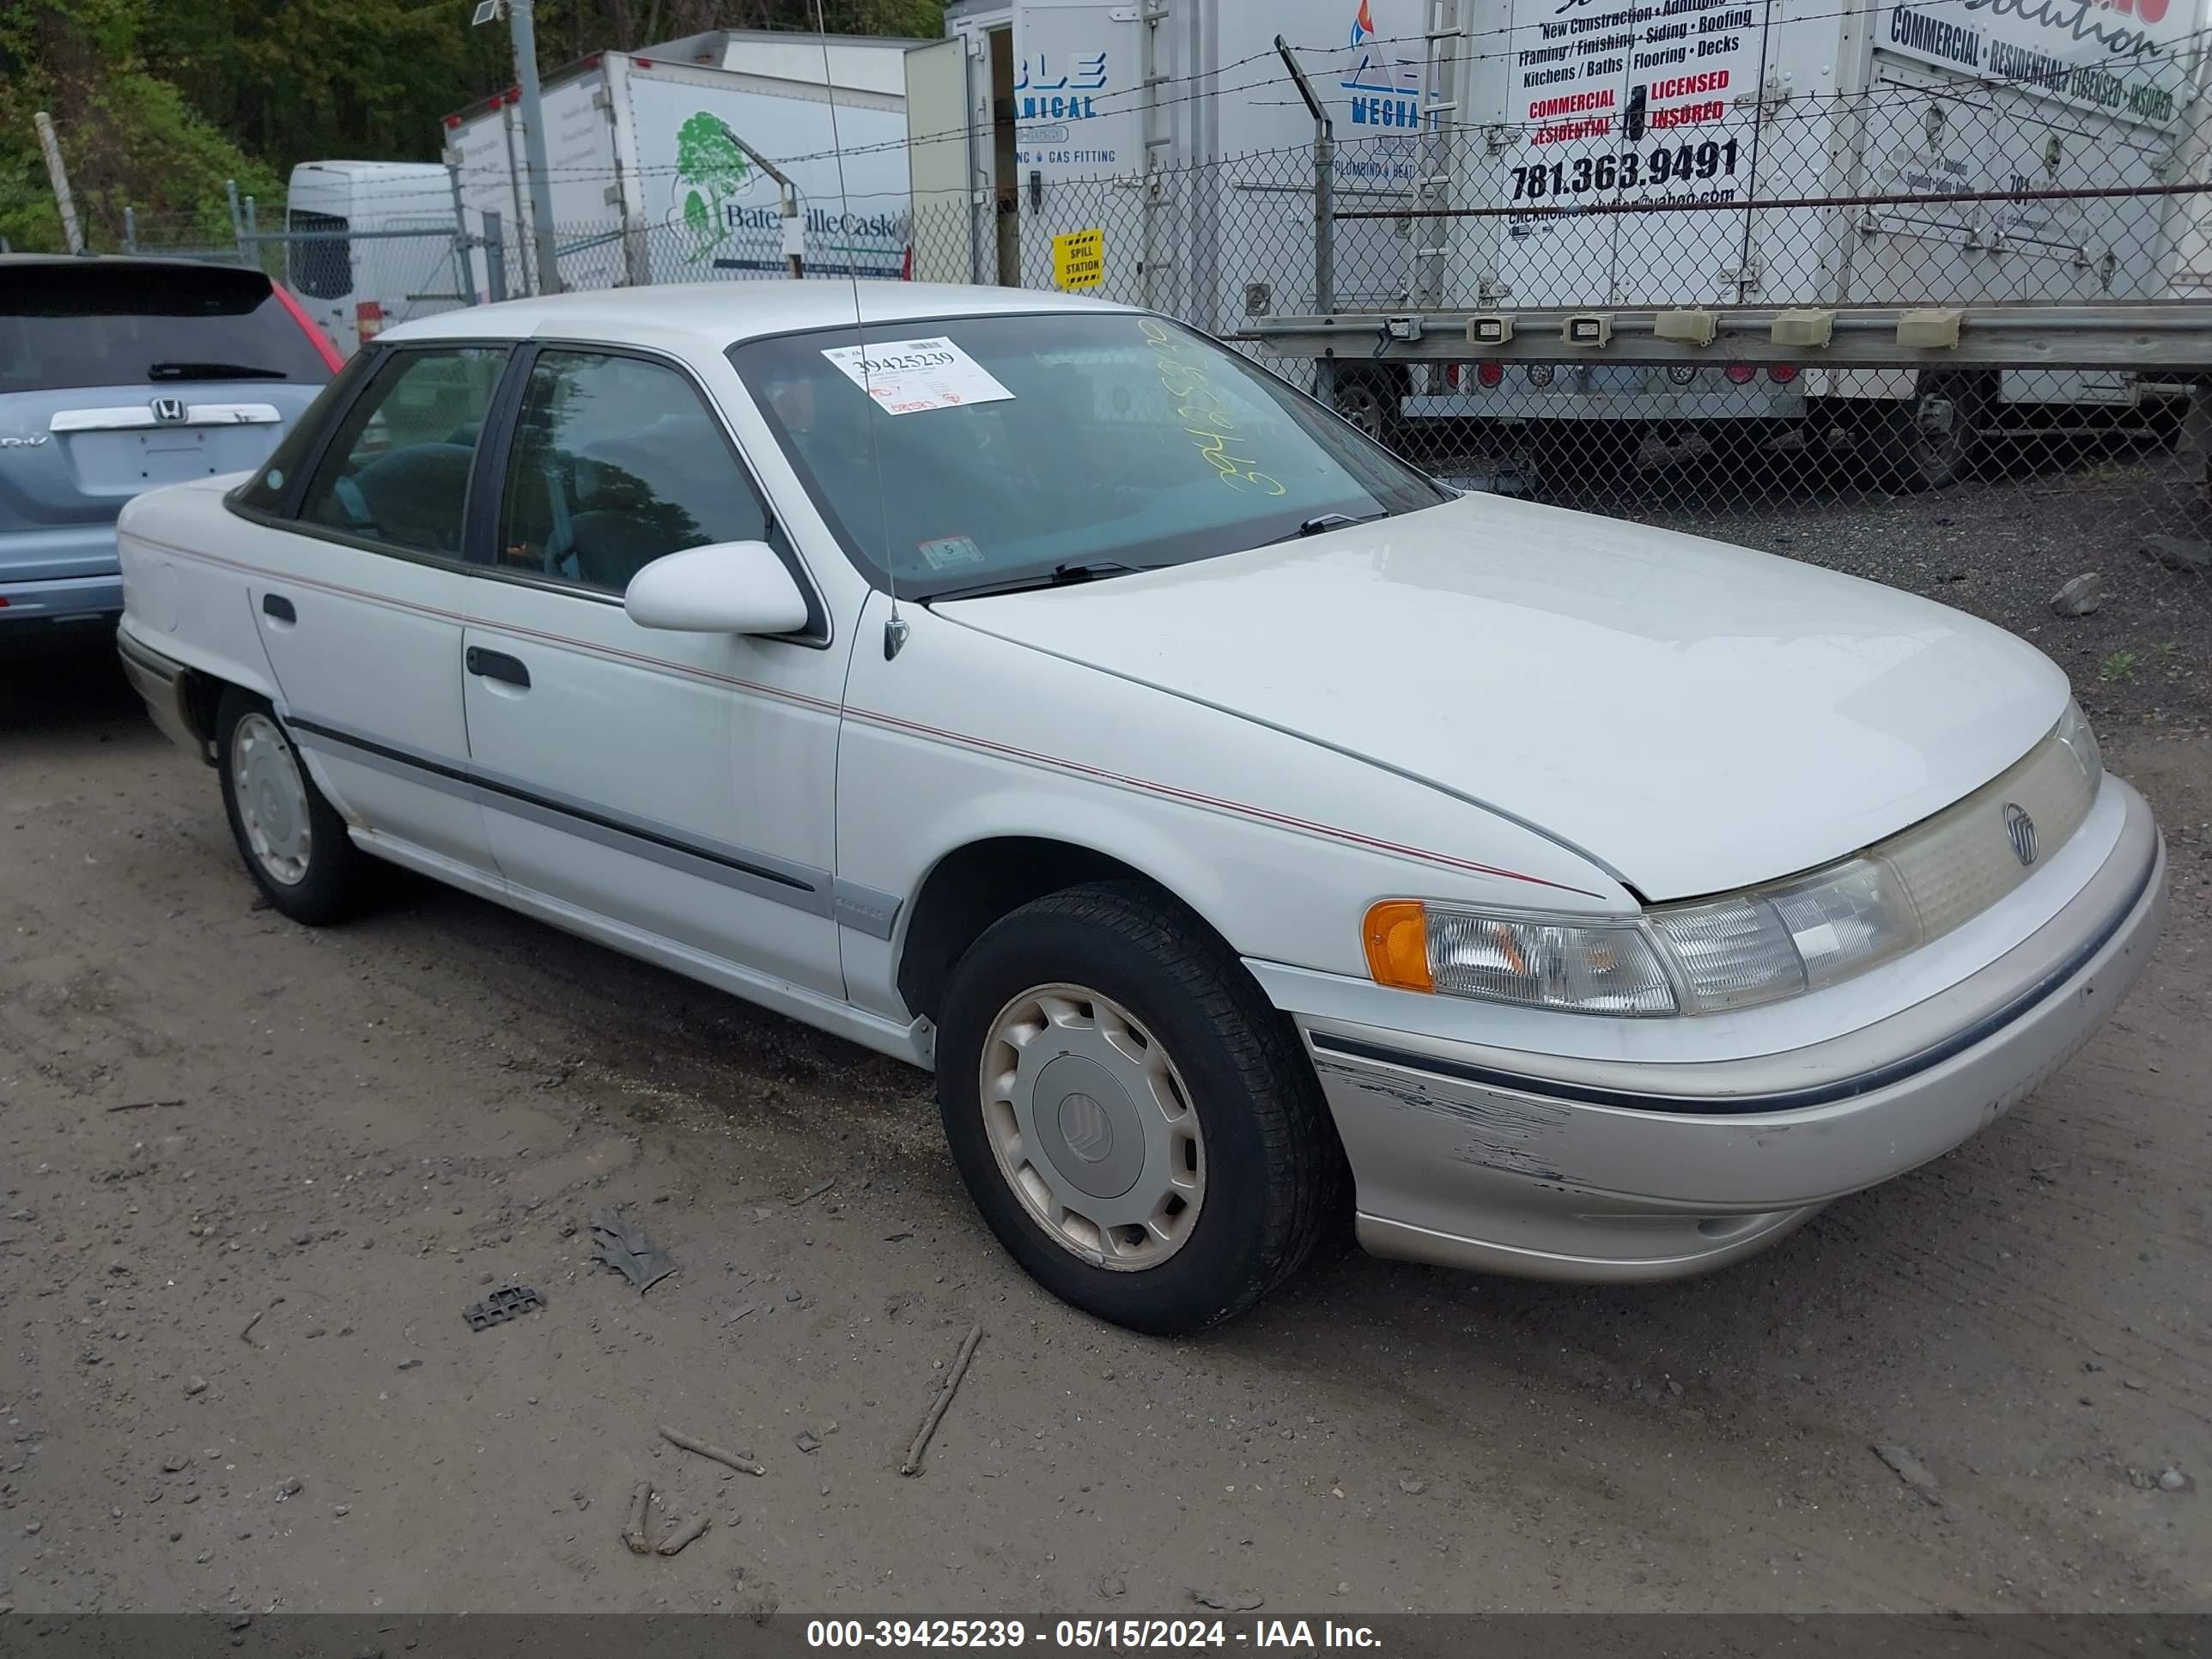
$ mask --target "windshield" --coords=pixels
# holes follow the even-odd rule
[[[1194,331],[1151,315],[1077,313],[950,319],[873,325],[863,362],[851,327],[755,340],[732,348],[731,358],[817,506],[854,561],[880,586],[890,566],[900,594],[921,599],[1086,567],[1147,567],[1210,558],[1291,536],[1323,514],[1362,519],[1427,507],[1449,498],[1438,486],[1254,365]],[[873,422],[863,374],[877,394]]]

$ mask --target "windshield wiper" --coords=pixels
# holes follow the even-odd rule
[[[148,372],[149,380],[252,379],[286,380],[290,376],[283,369],[221,362],[185,361],[166,361],[151,363]]]
[[[929,596],[929,602],[994,595],[1069,585],[1160,568],[1107,560],[1060,562],[1048,573],[979,583],[941,591]]]
[[[1389,516],[1388,509],[1358,516],[1333,512],[1316,515],[1302,521],[1295,530],[1257,544],[1261,546],[1276,544],[1286,541],[1307,538],[1336,529],[1363,524]]]

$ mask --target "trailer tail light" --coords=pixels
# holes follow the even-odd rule
[[[382,330],[385,325],[385,317],[380,302],[371,300],[359,301],[356,307],[356,328],[359,339],[365,345],[374,339]]]
[[[280,283],[271,283],[272,292],[284,310],[306,335],[328,368],[334,374],[343,366],[344,357],[287,288]]]
[[[1527,366],[1526,377],[1530,385],[1540,388],[1551,386],[1554,377],[1553,365],[1547,363],[1538,363]]]
[[[1768,365],[1766,371],[1769,380],[1774,383],[1786,385],[1795,380],[1799,372],[1796,365],[1786,363]]]
[[[1494,388],[1501,384],[1504,377],[1504,365],[1494,362],[1483,362],[1477,366],[1477,378],[1480,384],[1484,389]]]
[[[1735,363],[1728,366],[1725,371],[1726,377],[1731,383],[1741,386],[1750,384],[1755,378],[1758,372],[1754,365]]]

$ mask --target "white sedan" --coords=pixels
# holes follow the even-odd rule
[[[356,357],[263,471],[143,495],[123,515],[124,663],[163,726],[212,763],[248,872],[280,911],[313,924],[345,914],[372,860],[402,865],[934,1071],[953,1160],[1003,1246],[1059,1296],[1137,1329],[1188,1332],[1249,1308],[1347,1210],[1373,1251],[1490,1271],[1592,1281],[1654,1280],[1722,1266],[1776,1242],[1826,1204],[1935,1158],[2006,1111],[2092,1035],[2142,969],[2164,911],[2165,851],[2142,799],[2108,775],[2058,669],[2017,638],[1933,603],[1797,563],[1631,524],[1446,489],[1209,338],[1148,313],[1011,290],[864,285],[819,283],[609,291],[459,311],[388,332]]]

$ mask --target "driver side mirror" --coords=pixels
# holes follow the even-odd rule
[[[625,611],[640,627],[672,631],[752,635],[783,635],[805,629],[810,617],[805,597],[783,561],[765,541],[743,541],[704,545],[666,555],[644,566],[630,580],[623,596]]]

